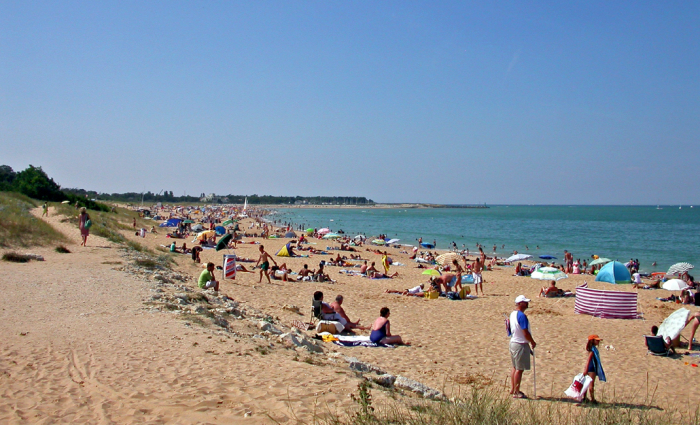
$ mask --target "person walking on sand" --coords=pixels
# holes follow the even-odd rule
[[[480,258],[476,258],[473,265],[472,270],[472,276],[474,281],[475,287],[475,295],[479,295],[478,294],[479,289],[481,289],[482,296],[484,295],[483,288],[483,284],[482,271],[483,267]]]
[[[89,229],[91,225],[90,217],[84,206],[80,211],[79,218],[79,227],[81,235],[82,241],[80,246],[86,247],[87,238],[89,235]]]
[[[42,213],[42,217],[47,216],[48,218],[48,207],[47,202],[45,202],[42,207],[43,211]]]
[[[588,342],[587,340],[586,350],[589,354],[583,374],[589,376],[592,380],[588,392],[590,395],[590,403],[594,404],[598,404],[595,398],[594,388],[596,377],[598,377],[602,382],[606,382],[605,374],[602,365],[597,347],[601,339],[598,335],[594,334],[588,336]],[[583,402],[587,402],[586,395],[584,396]]]
[[[260,273],[259,284],[262,280],[263,273],[265,275],[269,283],[271,283],[270,276],[269,277],[270,261],[272,261],[276,266],[277,264],[275,261],[265,250],[263,245],[260,245],[259,249],[260,255],[258,260],[256,263],[256,268],[260,263]]]
[[[530,370],[530,354],[531,352],[530,345],[533,350],[536,345],[530,331],[529,321],[525,313],[529,305],[530,300],[523,295],[518,295],[515,300],[516,308],[511,314],[509,318],[511,338],[509,348],[512,362],[511,379],[511,389],[510,394],[515,398],[528,398],[520,389],[523,371]]]

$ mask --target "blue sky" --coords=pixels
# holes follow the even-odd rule
[[[611,204],[699,204],[700,66],[700,2],[313,2],[266,1],[242,2],[4,2],[0,3],[0,162],[19,170],[30,164],[41,166],[63,186],[110,192],[172,190],[177,195],[206,193],[365,196],[381,202]]]

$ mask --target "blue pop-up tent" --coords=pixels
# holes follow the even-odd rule
[[[177,218],[172,218],[160,224],[159,227],[177,227],[182,220]]]
[[[619,262],[615,261],[611,261],[601,268],[598,273],[596,277],[595,281],[599,281],[611,283],[615,284],[622,283],[631,283],[631,276],[629,271],[625,265]]]

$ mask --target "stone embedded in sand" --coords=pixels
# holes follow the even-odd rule
[[[432,399],[440,399],[444,397],[441,392],[428,387],[423,384],[419,382],[399,375],[395,378],[394,385],[397,389],[398,388],[411,391],[417,393],[421,395],[425,398]]]
[[[370,375],[369,378],[371,381],[376,383],[379,385],[386,387],[391,387],[393,386],[395,381],[396,381],[396,376],[389,374],[383,374],[381,375]]]
[[[291,333],[285,333],[279,336],[278,341],[279,342],[290,348],[298,347],[302,347],[311,352],[315,352],[319,353],[324,350],[313,342],[302,336],[295,335]]]
[[[267,331],[271,333],[272,334],[279,335],[283,333],[283,332],[278,329],[270,323],[264,321],[260,321],[259,323],[258,321],[258,328],[262,330],[263,331]]]
[[[194,313],[197,314],[204,314],[208,313],[208,311],[205,307],[201,306],[196,306],[193,310]]]

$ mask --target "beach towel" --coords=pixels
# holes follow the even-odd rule
[[[348,347],[377,347],[392,348],[395,346],[386,344],[376,343],[372,342],[369,336],[349,335],[331,335],[336,339],[331,342],[337,345]],[[324,334],[319,334],[323,339]]]
[[[596,372],[598,379],[603,382],[606,382],[606,377],[603,369],[598,350],[594,345],[592,348],[592,352],[594,355],[595,360]]]

